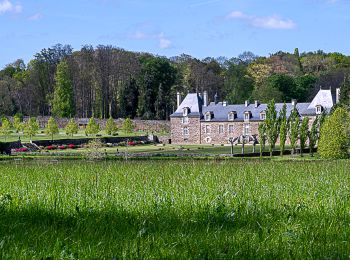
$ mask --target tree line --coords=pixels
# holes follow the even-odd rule
[[[310,100],[320,87],[334,89],[343,85],[349,80],[350,70],[350,57],[340,53],[327,53],[320,51],[299,54],[298,48],[292,53],[279,51],[266,57],[260,57],[250,52],[245,52],[237,57],[230,58],[224,57],[199,59],[185,54],[168,58],[145,53],[133,52],[110,46],[83,46],[80,50],[74,51],[71,46],[58,44],[35,54],[33,59],[26,64],[20,59],[6,66],[0,72],[0,115],[12,115],[17,114],[32,116],[87,117],[107,118],[111,117],[116,118],[168,119],[176,107],[176,91],[182,93],[207,91],[210,99],[217,94],[221,100],[226,100],[231,103],[242,103],[247,99],[269,102],[272,98],[277,102],[290,101],[293,97],[301,102]],[[342,103],[349,104],[349,90],[343,92]]]

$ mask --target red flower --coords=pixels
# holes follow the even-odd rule
[[[51,145],[50,145],[45,148],[48,150],[54,150],[57,148],[55,146]]]
[[[60,145],[62,146],[58,146],[58,149],[64,149],[68,148],[64,145]]]
[[[73,144],[69,144],[68,147],[70,149],[75,149],[77,147]]]

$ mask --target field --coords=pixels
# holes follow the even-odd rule
[[[30,162],[16,164],[0,163],[0,258],[88,258],[212,258],[347,258],[350,254],[350,177],[349,173],[350,161],[281,161],[239,160],[227,161],[143,161],[87,163],[66,162],[55,164]]]

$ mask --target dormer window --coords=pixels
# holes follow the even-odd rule
[[[316,114],[321,114],[323,109],[324,108],[320,105],[317,105],[316,108]]]
[[[261,112],[260,113],[260,120],[265,120],[266,118],[266,113],[267,112],[263,111]]]
[[[237,113],[234,111],[232,111],[228,113],[228,120],[230,121],[232,121],[237,117]]]
[[[212,112],[206,112],[205,115],[205,121],[210,121],[212,118]]]
[[[246,111],[245,113],[244,111],[244,119],[245,121],[250,120],[251,116],[251,112],[250,111]]]
[[[183,108],[183,116],[187,116],[190,112],[190,109],[188,107],[184,107],[186,108]]]

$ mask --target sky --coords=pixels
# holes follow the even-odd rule
[[[132,51],[146,52],[169,57],[184,53],[199,58],[224,56],[229,57],[236,57],[244,51],[250,51],[258,55],[265,56],[280,51],[293,52],[297,46],[300,52],[323,50],[327,52],[340,52],[350,56],[349,32],[350,18],[350,0],[186,0],[31,0],[0,0],[0,69],[21,57],[27,64],[42,48],[48,48],[58,43],[69,44],[76,50],[87,44],[94,46],[101,44],[110,45]]]

